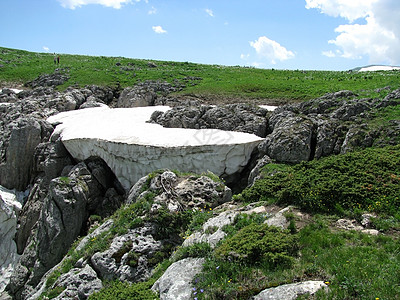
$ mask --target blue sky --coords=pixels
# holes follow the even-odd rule
[[[400,0],[394,0],[201,0],[195,1],[183,0],[0,0],[0,46],[41,52],[112,56],[173,61],[186,61],[210,64],[252,66],[263,68],[292,69],[343,70],[370,64],[400,65]]]

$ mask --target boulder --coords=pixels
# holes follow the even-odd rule
[[[161,241],[157,241],[152,237],[153,229],[151,225],[131,230],[126,234],[120,236],[116,236],[113,240],[110,247],[105,251],[95,253],[91,258],[91,263],[97,274],[104,280],[119,280],[133,282],[142,281],[148,279],[151,274],[151,270],[155,267],[148,260],[154,256],[154,254],[162,248],[162,244]]]
[[[71,269],[68,273],[62,274],[57,280],[49,289],[62,288],[63,290],[58,296],[52,299],[72,299],[81,299],[83,300],[88,298],[92,294],[99,291],[104,287],[101,280],[97,278],[96,272],[87,264],[82,268],[75,268]]]
[[[305,282],[289,284],[282,285],[274,288],[270,288],[263,291],[257,295],[252,298],[255,300],[276,300],[278,299],[293,300],[302,295],[307,295],[305,294],[313,295],[319,290],[327,286],[323,281],[307,281]]]
[[[186,258],[172,264],[158,280],[157,280],[152,287],[152,290],[160,295],[160,300],[187,300],[192,299],[193,287],[192,282],[195,277],[203,268],[204,258]]]
[[[262,155],[266,155],[278,162],[287,163],[298,163],[302,161],[307,161],[313,158],[315,146],[316,125],[309,119],[305,117],[285,114],[281,115],[274,115],[273,130],[258,147],[259,151]]]

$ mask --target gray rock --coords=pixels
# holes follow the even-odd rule
[[[248,179],[248,186],[252,186],[256,180],[260,178],[260,175],[262,167],[273,162],[271,158],[269,156],[265,155],[260,159],[258,160],[256,165],[255,166],[250,172]]]
[[[205,242],[209,244],[211,248],[215,248],[218,242],[226,237],[226,233],[222,229],[223,226],[232,224],[234,222],[235,218],[239,213],[235,211],[227,211],[221,213],[217,216],[209,219],[204,225],[203,223],[202,230],[194,233],[185,239],[182,245],[184,247],[190,246],[194,244],[199,243]]]
[[[125,88],[120,95],[117,104],[118,107],[123,107],[127,108],[132,107],[137,107],[150,106],[154,105],[154,102],[156,98],[156,93],[152,90],[143,88],[139,86],[133,87]]]
[[[273,132],[269,135],[266,138],[258,147],[259,150],[262,155],[267,155],[271,158],[279,162],[290,163],[298,163],[302,161],[307,161],[312,159],[312,140],[315,135],[316,125],[311,120],[301,116],[289,117],[285,114],[280,117],[276,114],[275,119],[279,119],[274,124]]]
[[[181,106],[175,107],[171,110],[161,114],[157,113],[152,115],[152,121],[169,128],[182,128],[205,129],[219,129],[229,131],[237,131],[255,134],[261,137],[265,137],[267,132],[267,110],[259,107],[246,104],[229,104],[231,105],[219,106],[215,107],[215,106],[204,105],[198,106]]]
[[[160,300],[187,300],[191,299],[192,295],[192,285],[191,283],[197,274],[201,271],[203,266],[204,260],[203,258],[187,258],[172,264],[160,278],[156,281],[152,287],[152,290],[160,294]]]
[[[87,264],[83,269],[77,268],[73,268],[67,273],[61,275],[54,284],[50,288],[62,287],[64,288],[63,292],[54,299],[86,299],[95,292],[100,291],[103,287],[102,281],[98,279],[95,271]]]
[[[5,187],[10,189],[25,190],[30,181],[34,162],[33,158],[34,156],[36,146],[41,142],[42,129],[40,124],[35,118],[21,118],[10,124],[12,128],[11,133],[6,152],[5,161],[0,164],[0,184]]]
[[[252,298],[255,300],[291,300],[295,299],[299,296],[303,295],[308,294],[312,295],[322,288],[327,287],[323,281],[306,281],[306,282],[290,284],[283,285],[273,288],[267,289],[263,291],[257,295]]]
[[[148,259],[153,257],[154,253],[160,250],[162,246],[162,242],[154,240],[152,234],[153,228],[151,227],[144,227],[131,230],[128,233],[121,236],[116,236],[110,246],[106,251],[96,253],[92,256],[91,261],[93,267],[102,279],[111,280],[119,279],[120,280],[133,282],[145,280],[150,276],[152,267],[148,264]]]
[[[268,224],[270,226],[274,226],[282,229],[286,229],[288,227],[289,223],[284,214],[291,211],[291,207],[286,207],[271,217],[267,219],[264,223]]]

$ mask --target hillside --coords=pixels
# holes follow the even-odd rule
[[[47,53],[36,53],[0,47],[0,86],[8,86],[12,83],[25,84],[43,74],[52,74],[56,71],[67,76],[68,80],[58,88],[62,90],[70,86],[100,85],[121,89],[148,80],[165,81],[171,83],[178,88],[177,95],[187,95],[220,103],[238,102],[242,99],[262,104],[280,104],[295,101],[303,101],[319,97],[327,93],[343,90],[350,90],[362,96],[366,95],[377,94],[374,90],[388,86],[397,87],[400,83],[400,72],[394,71],[368,73],[368,74],[349,71],[341,72],[325,71],[279,70],[269,70],[235,66],[230,67],[226,66],[197,64],[186,62],[175,62],[131,59],[120,57],[102,57],[64,54],[60,55],[60,64],[54,64],[53,59],[55,55]]]
[[[398,299],[400,292],[400,71],[349,72],[268,70],[122,58],[61,55],[59,64],[53,62],[53,55],[0,48],[0,279],[0,300],[70,299],[111,300],[200,299],[241,299],[245,300],[284,299]],[[275,110],[268,110],[255,104],[280,104]]]

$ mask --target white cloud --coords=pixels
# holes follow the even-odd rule
[[[107,7],[111,7],[116,9],[120,9],[122,6],[122,4],[127,4],[132,2],[132,0],[58,0],[61,4],[63,7],[71,9],[79,8],[79,7],[90,4],[99,4]],[[136,2],[140,2],[140,0],[133,0]]]
[[[250,57],[250,54],[241,54],[240,57],[241,59],[246,60]]]
[[[258,55],[268,58],[272,64],[276,64],[276,60],[283,61],[295,57],[295,54],[279,44],[278,42],[271,40],[265,36],[261,36],[255,41],[249,43],[256,51]]]
[[[212,10],[210,9],[205,9],[205,11],[209,16],[214,17],[214,14]]]
[[[155,33],[160,34],[166,33],[168,32],[161,27],[163,26],[153,26],[152,28]]]
[[[323,51],[322,54],[323,55],[330,58],[336,57],[336,54],[332,51]]]
[[[149,15],[156,14],[157,13],[157,9],[153,6],[152,7],[148,12]]]
[[[46,46],[44,46],[42,47],[45,52],[49,52],[51,50]]]
[[[334,40],[328,42],[337,46],[340,51],[340,56],[347,58],[356,59],[368,56],[370,63],[385,63],[396,64],[400,63],[400,21],[400,0],[306,0],[306,8],[313,8],[318,9],[323,13],[335,17],[341,17],[347,19],[349,23],[338,26],[335,30],[338,34]]]

